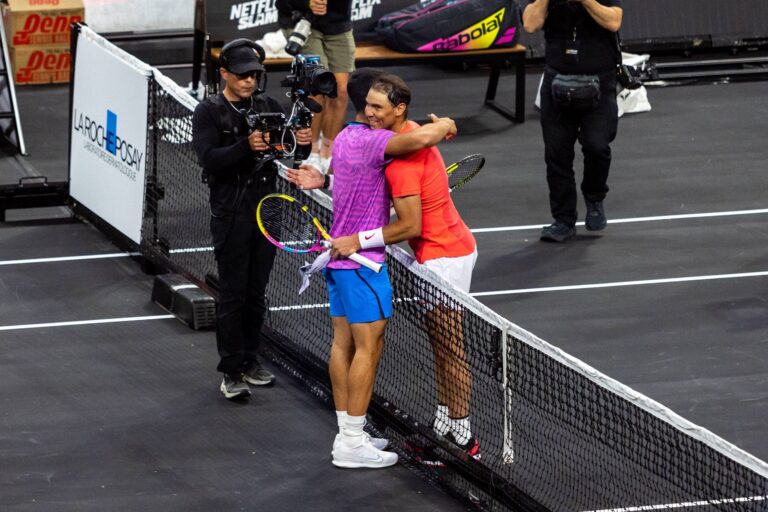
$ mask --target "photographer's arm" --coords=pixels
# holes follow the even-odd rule
[[[522,18],[524,30],[529,33],[533,33],[543,28],[547,16],[549,4],[549,0],[536,0],[525,7]]]
[[[251,154],[250,144],[247,138],[242,139],[231,145],[225,146],[220,146],[221,135],[210,111],[202,102],[194,111],[193,118],[192,142],[200,164],[204,168],[213,173],[223,172],[235,167],[245,158]]]
[[[404,133],[399,133],[389,139],[385,152],[387,156],[396,156],[408,154],[428,147],[436,145],[443,140],[449,140],[455,136],[457,132],[456,124],[451,118],[445,117],[440,118],[433,114],[429,114],[432,122],[411,131]]]
[[[596,0],[579,0],[580,2],[590,15],[600,26],[612,32],[617,32],[622,24],[623,12],[622,8],[613,6],[611,7],[603,5]]]
[[[294,133],[297,147],[296,154],[302,154],[309,155],[311,151],[312,133],[312,128],[302,128],[301,129],[295,130]],[[305,147],[305,152],[303,152],[298,149],[300,147]],[[309,149],[306,149],[308,145]]]

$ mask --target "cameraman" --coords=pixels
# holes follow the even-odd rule
[[[307,19],[311,24],[311,31],[301,51],[302,54],[315,54],[321,56],[321,65],[333,73],[336,79],[338,89],[336,98],[317,97],[313,98],[324,107],[321,113],[315,115],[312,125],[312,153],[311,158],[322,165],[324,171],[327,170],[332,153],[334,140],[341,129],[348,103],[347,86],[349,75],[355,68],[355,44],[352,29],[351,12],[352,0],[277,0],[278,21],[287,38],[301,18]],[[322,132],[322,142],[319,141]]]
[[[590,231],[603,230],[607,223],[603,207],[603,201],[608,191],[607,181],[611,160],[610,144],[616,136],[618,121],[618,112],[616,100],[616,34],[622,22],[621,0],[530,0],[523,13],[523,27],[529,34],[544,28],[546,44],[544,77],[541,88],[541,123],[543,134],[551,210],[554,223],[542,229],[541,240],[563,242],[576,235],[577,197],[573,165],[576,141],[580,141],[584,158],[584,173],[581,189],[586,205],[585,228]]]
[[[266,306],[265,292],[276,249],[262,235],[255,221],[255,211],[261,198],[275,191],[276,166],[274,153],[270,154],[269,135],[253,128],[256,117],[261,113],[283,113],[282,107],[272,98],[262,93],[264,85],[263,49],[248,39],[238,39],[224,46],[220,54],[221,76],[226,84],[222,92],[201,102],[194,111],[192,125],[194,148],[203,171],[203,179],[210,188],[211,231],[219,278],[219,293],[216,312],[216,338],[220,361],[217,369],[224,374],[220,389],[226,398],[232,399],[250,396],[249,385],[268,385],[274,382],[274,375],[262,367],[256,355]],[[297,144],[308,146],[312,140],[309,128],[296,132]]]

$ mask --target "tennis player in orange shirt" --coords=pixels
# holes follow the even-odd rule
[[[451,198],[444,161],[437,147],[430,147],[393,160],[386,170],[386,177],[390,186],[395,210],[398,216],[397,225],[401,226],[402,238],[393,233],[385,238],[388,243],[396,243],[407,238],[418,263],[424,266],[464,292],[468,292],[477,255],[476,243],[474,237],[461,218]],[[478,441],[472,434],[469,414],[472,381],[465,355],[462,311],[453,309],[447,304],[436,304],[428,314],[426,320],[435,358],[438,404],[433,429],[461,447],[472,457],[480,458]],[[398,133],[408,132],[419,126],[406,118],[411,97],[410,90],[402,79],[394,75],[387,74],[379,77],[373,84],[367,96],[366,117],[372,129],[388,129]],[[333,257],[344,257],[360,250],[359,236],[355,234],[333,240]]]

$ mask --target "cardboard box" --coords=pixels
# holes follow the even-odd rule
[[[82,0],[7,0],[8,6],[2,9],[10,46],[16,48],[24,46],[48,46],[55,45],[68,47],[70,43],[70,25],[75,22],[84,20],[84,8]]]
[[[10,54],[14,72],[14,80],[17,85],[32,84],[63,83],[68,82],[70,78],[70,69],[71,59],[69,47],[54,46],[44,47],[26,47],[10,48]]]

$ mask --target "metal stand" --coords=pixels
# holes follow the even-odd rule
[[[0,134],[10,142],[18,151],[21,155],[27,155],[21,125],[14,84],[13,73],[10,67],[10,61],[8,49],[8,42],[4,24],[0,22],[0,43],[2,47],[2,51],[0,54]]]

